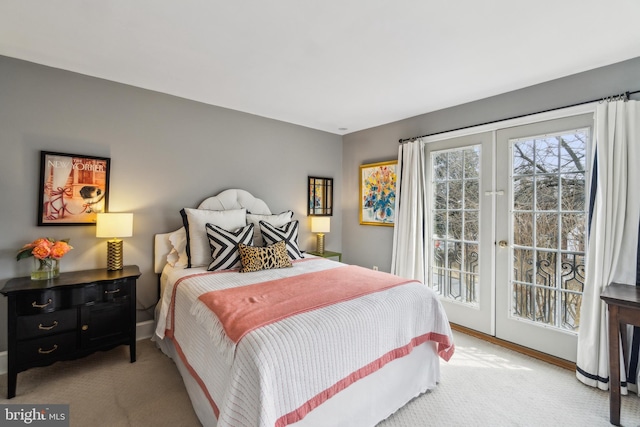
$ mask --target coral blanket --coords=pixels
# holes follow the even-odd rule
[[[199,298],[206,306],[216,314],[229,338],[236,343],[249,332],[259,327],[276,322],[290,316],[387,289],[407,283],[409,280],[383,272],[374,271],[358,266],[348,265],[331,269],[229,289],[213,291],[203,294]]]

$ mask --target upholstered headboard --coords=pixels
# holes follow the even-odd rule
[[[217,210],[228,210],[245,208],[249,213],[270,215],[272,213],[264,201],[255,197],[247,191],[239,189],[230,189],[222,192],[215,196],[206,199],[199,204],[198,209]]]
[[[255,197],[247,191],[239,189],[228,189],[215,196],[210,197],[202,201],[197,209],[216,210],[231,210],[245,208],[248,212],[256,214],[269,215],[271,211],[264,201]],[[167,262],[167,255],[172,251],[172,244],[169,238],[174,232],[155,234],[154,249],[154,273],[160,274]]]

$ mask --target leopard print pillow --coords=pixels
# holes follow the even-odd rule
[[[240,255],[242,268],[240,270],[241,273],[248,272],[252,272],[261,270],[291,267],[292,263],[287,253],[286,245],[284,241],[279,242],[263,247],[250,246],[240,243],[238,247]]]

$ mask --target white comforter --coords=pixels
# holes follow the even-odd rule
[[[183,361],[209,396],[215,412],[219,412],[217,426],[283,426],[297,421],[315,407],[351,383],[383,366],[390,361],[406,354],[425,337],[441,342],[443,351],[448,348],[447,358],[454,349],[448,321],[436,296],[423,284],[414,282],[319,309],[299,314],[252,331],[236,344],[220,335],[221,328],[216,317],[198,298],[202,293],[336,267],[342,264],[322,258],[313,258],[299,261],[291,268],[241,274],[236,272],[207,273],[204,269],[166,269],[163,274],[164,288],[155,335],[162,339],[168,329]],[[196,328],[207,330],[207,334],[194,334]],[[211,342],[202,342],[202,336],[210,336]],[[172,309],[172,297],[176,303]]]

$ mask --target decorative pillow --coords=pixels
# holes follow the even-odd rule
[[[283,268],[293,266],[287,253],[285,241],[280,241],[276,243],[265,247],[248,246],[241,243],[238,246],[242,267],[240,273],[251,272],[262,270]]]
[[[182,227],[170,234],[168,238],[172,246],[171,252],[167,255],[167,263],[176,268],[186,268],[188,264],[188,259],[186,251],[186,246],[187,242],[186,237],[186,231],[184,227]]]
[[[205,227],[207,223],[216,225],[226,230],[234,230],[246,226],[246,210],[242,209],[222,211],[217,211],[185,208],[180,211],[186,232],[186,250],[188,261],[187,269],[189,268],[208,265],[211,261],[211,252]]]
[[[238,248],[238,244],[249,244],[252,242],[254,225],[250,224],[233,231],[229,231],[212,224],[206,224],[207,235],[211,250],[211,254],[213,261],[209,264],[208,269],[210,271],[229,269],[241,266],[240,254]]]
[[[293,216],[293,211],[288,210],[279,214],[268,215],[260,214],[255,214],[247,213],[247,223],[254,223],[254,233],[253,246],[265,246],[260,230],[259,222],[264,221],[276,227],[280,227],[291,221]]]
[[[260,221],[261,232],[264,242],[268,245],[281,241],[285,241],[287,252],[290,258],[293,260],[304,258],[298,246],[298,236],[299,224],[297,220],[288,223],[281,227],[275,227],[264,221]]]

